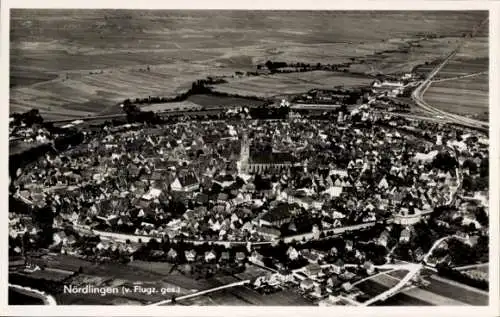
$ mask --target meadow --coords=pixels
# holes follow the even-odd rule
[[[194,80],[217,75],[231,76],[237,71],[254,71],[256,65],[269,59],[310,63],[339,63],[356,58],[365,60],[359,69],[363,72],[392,72],[413,67],[415,63],[430,61],[440,54],[419,55],[418,51],[408,60],[408,54],[400,51],[408,46],[407,42],[428,34],[456,37],[469,30],[486,16],[486,12],[432,12],[314,11],[306,12],[284,11],[216,11],[90,10],[34,10],[16,9],[11,11],[10,50],[10,112],[26,111],[32,108],[40,109],[42,115],[50,119],[72,118],[117,112],[116,104],[127,98],[158,96],[170,97],[186,91]],[[275,87],[276,94],[285,93],[291,80],[289,91],[297,91],[300,87],[296,80],[284,77],[277,84],[268,78],[263,78],[263,83],[248,86],[251,94],[264,85]],[[443,51],[449,49],[445,43],[436,43],[436,47],[443,46]],[[336,79],[327,79],[327,85],[336,84]],[[242,87],[235,86],[234,90],[243,91]]]
[[[448,112],[478,117],[482,120],[488,121],[489,97],[488,99],[489,81],[488,74],[482,74],[477,76],[434,82],[424,95],[424,99],[430,104]]]

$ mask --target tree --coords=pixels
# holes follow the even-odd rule
[[[487,226],[489,223],[488,215],[487,215],[485,210],[484,207],[479,207],[478,209],[477,207],[474,213],[477,221],[483,226]]]
[[[158,241],[154,238],[152,238],[148,241],[147,245],[150,250],[156,250],[160,248]]]

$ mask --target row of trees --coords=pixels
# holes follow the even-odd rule
[[[27,127],[31,126],[35,124],[43,124],[44,120],[40,114],[38,109],[33,109],[23,113],[15,113],[11,114],[12,119],[13,117],[13,122],[10,123],[15,126],[20,126],[23,122]]]
[[[249,109],[250,114],[252,118],[257,119],[286,119],[288,116],[290,110],[289,107],[281,107],[275,108],[264,106],[260,106],[262,107],[258,107]]]
[[[302,72],[318,70],[337,71],[343,67],[348,67],[352,63],[330,64],[325,64],[319,63],[313,64],[300,62],[294,63],[290,63],[279,61],[274,61],[268,60],[266,63],[257,65],[257,69],[260,70],[266,67],[271,73],[290,72]]]

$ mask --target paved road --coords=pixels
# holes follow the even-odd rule
[[[469,36],[465,37],[455,49],[447,55],[443,62],[433,69],[427,77],[413,92],[411,97],[417,105],[427,112],[446,118],[457,124],[480,130],[486,132],[488,131],[489,123],[473,119],[444,111],[429,104],[425,101],[423,97],[425,93],[430,86],[432,82],[433,77],[455,56],[465,43],[467,39],[474,36],[477,31],[487,20],[486,18]]]
[[[204,295],[221,290],[231,288],[236,286],[240,286],[245,285],[250,283],[250,280],[245,280],[238,282],[232,283],[217,287],[201,291],[195,293],[182,296],[175,298],[176,303],[177,302],[183,300],[192,298]],[[172,303],[172,299],[168,299],[162,301],[151,304],[148,306],[157,306],[164,305]]]
[[[368,306],[378,301],[385,300],[390,297],[398,293],[415,275],[417,275],[422,267],[422,265],[416,264],[409,264],[405,266],[409,271],[407,275],[402,279],[392,288],[380,294],[361,304],[361,306]],[[383,268],[388,265],[383,265],[378,268]]]
[[[423,260],[427,265],[433,266],[435,265],[431,265],[428,263],[428,259],[429,257],[436,248],[444,241],[448,239],[452,238],[452,236],[445,236],[435,241],[431,248],[429,250],[424,257]]]

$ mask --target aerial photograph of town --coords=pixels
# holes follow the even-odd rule
[[[9,55],[8,305],[269,306],[489,306],[489,283],[489,11],[358,11],[70,9],[10,9]]]

